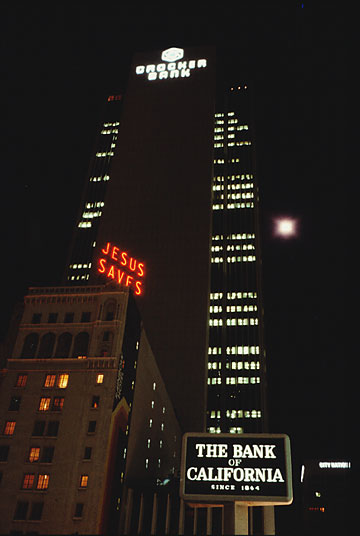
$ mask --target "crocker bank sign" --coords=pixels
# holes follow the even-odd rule
[[[161,55],[161,62],[144,65],[137,65],[135,68],[136,75],[145,76],[149,81],[182,78],[187,78],[191,76],[192,71],[205,68],[207,67],[207,60],[202,58],[200,59],[192,59],[188,60],[184,59],[184,49],[172,47],[171,48],[164,50]]]
[[[195,434],[191,433],[184,436],[183,443],[181,483],[181,492],[184,500],[213,501],[236,501],[248,504],[290,504],[292,500],[292,493],[290,447],[289,437],[282,434],[260,434],[256,435],[248,434]]]

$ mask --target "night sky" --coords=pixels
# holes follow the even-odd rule
[[[350,41],[349,22],[351,15],[327,4],[314,10],[307,2],[238,2],[236,16],[225,2],[221,12],[196,6],[160,9],[156,6],[126,8],[120,3],[77,4],[69,6],[46,4],[38,5],[13,3],[1,12],[1,139],[3,280],[4,284],[1,311],[1,330],[4,335],[13,304],[22,297],[28,286],[59,284],[65,264],[67,248],[75,221],[104,100],[109,93],[123,93],[133,52],[177,46],[216,45],[220,63],[253,87],[258,179],[260,187],[264,299],[271,431],[290,434],[294,456],[294,476],[298,479],[300,463],[307,458],[347,459],[350,399],[348,384],[350,358],[356,350],[345,321],[347,316],[345,269],[349,255],[346,242],[348,222],[348,199],[352,178],[349,160],[351,145],[348,138],[350,110],[348,97],[350,64],[348,52]],[[273,236],[273,219],[284,214],[299,220],[299,236],[286,240]]]

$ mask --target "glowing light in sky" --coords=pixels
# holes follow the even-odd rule
[[[289,238],[297,236],[297,231],[298,223],[296,219],[287,217],[282,217],[274,220],[274,232],[275,236],[278,236],[284,238]]]

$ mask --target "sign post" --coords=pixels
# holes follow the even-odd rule
[[[244,531],[248,523],[248,506],[289,505],[292,501],[292,484],[290,446],[289,437],[283,434],[228,434],[186,433],[183,438],[180,490],[180,494],[184,501],[198,505],[224,505],[225,516],[230,517],[225,524],[231,526],[234,534],[248,534]]]

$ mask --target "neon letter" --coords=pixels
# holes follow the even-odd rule
[[[144,271],[143,269],[144,265],[143,263],[139,263],[138,266],[138,274],[140,277],[144,275]]]
[[[110,242],[108,242],[105,249],[102,249],[102,251],[104,254],[108,254],[110,249]]]
[[[119,248],[115,246],[113,246],[111,254],[112,259],[117,260],[118,260],[117,255],[119,251]]]
[[[121,261],[121,265],[126,266],[127,262],[127,254],[126,252],[122,252],[121,257],[123,261],[122,263]]]
[[[114,279],[115,277],[114,270],[115,266],[114,268],[113,264],[110,268],[109,273],[108,271],[107,277],[110,277]]]
[[[141,282],[137,281],[136,280],[135,284],[137,291],[134,293],[137,295],[141,295],[142,292],[141,287]]]
[[[126,279],[126,286],[129,286],[131,282],[133,279],[133,277],[128,275]]]
[[[121,272],[118,268],[117,273],[118,271],[118,282],[120,285],[124,276],[124,272]]]
[[[136,259],[130,258],[129,264],[130,270],[135,271],[136,267],[136,263],[137,263]],[[133,262],[134,265],[132,267],[132,260]]]
[[[98,271],[100,273],[104,273],[106,268],[105,266],[106,264],[106,259],[101,259],[103,258],[99,259],[100,268],[99,266]]]

